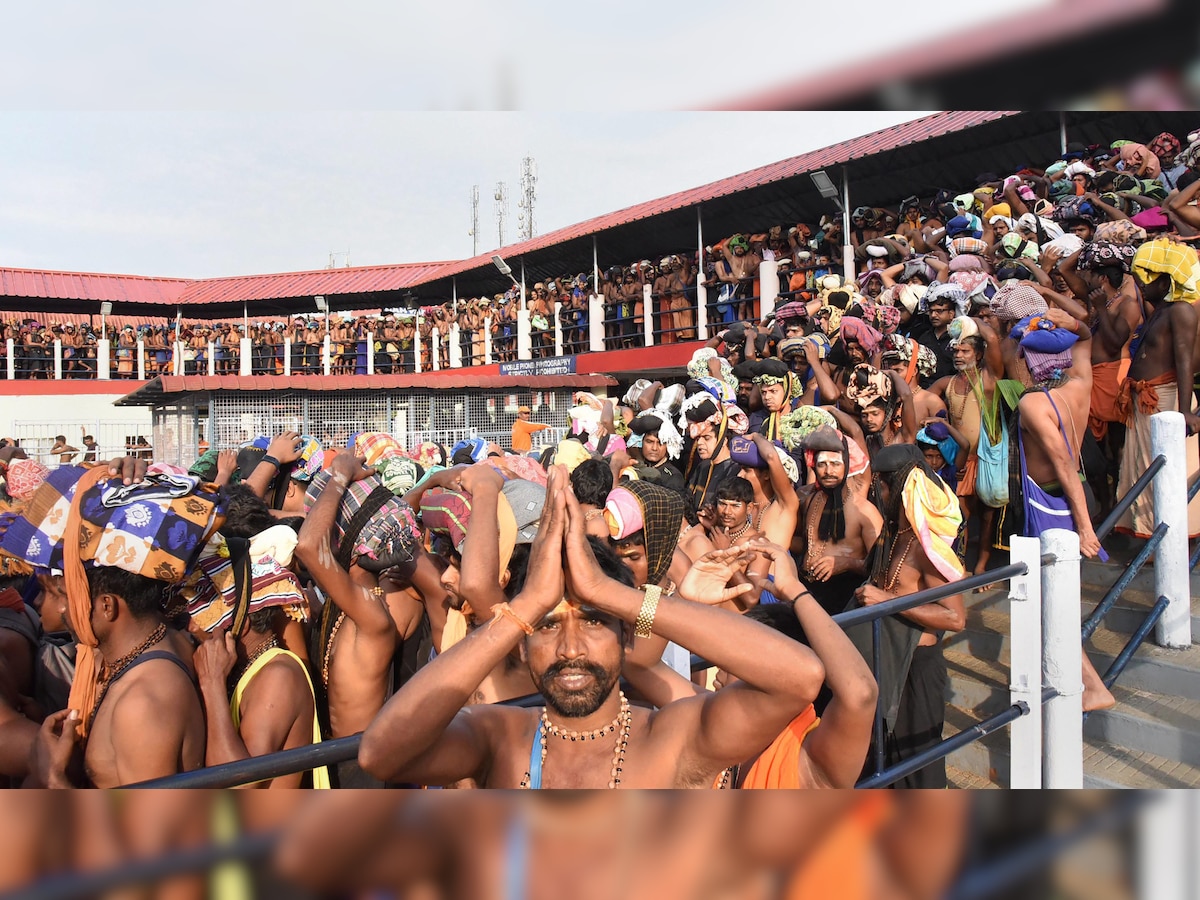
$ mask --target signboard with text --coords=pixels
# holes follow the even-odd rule
[[[561,357],[511,362],[503,362],[499,364],[499,373],[503,376],[543,376],[572,375],[576,373],[576,356],[565,356]]]

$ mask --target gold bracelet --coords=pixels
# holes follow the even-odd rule
[[[493,605],[493,615],[492,626],[501,618],[507,618],[516,623],[526,636],[532,635],[534,628],[518,616],[508,602]]]
[[[653,624],[656,616],[658,604],[662,594],[662,588],[657,585],[645,585],[644,590],[645,596],[635,623],[635,637],[646,638],[651,637]]]

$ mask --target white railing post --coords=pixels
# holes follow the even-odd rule
[[[137,376],[138,380],[145,380],[145,373],[146,365],[144,340],[140,337],[137,341]]]
[[[1137,877],[1137,897],[1158,900],[1189,900],[1194,897],[1196,860],[1195,845],[1196,820],[1192,815],[1200,810],[1195,791],[1165,790],[1154,792],[1137,815],[1136,841],[1137,861],[1134,867]]]
[[[554,327],[555,355],[561,357],[564,353],[564,349],[563,332],[560,315],[562,307],[562,303],[556,300],[553,304]]]
[[[111,380],[110,362],[109,358],[110,352],[110,340],[103,338],[97,341],[96,349],[97,371],[97,376],[98,380]]]
[[[1160,646],[1181,649],[1191,646],[1190,576],[1189,565],[1186,428],[1183,415],[1175,410],[1155,414],[1151,418],[1151,447],[1153,456],[1164,455],[1167,461],[1152,483],[1155,524],[1166,522],[1168,529],[1155,555],[1154,572],[1155,595],[1168,598],[1168,606],[1156,626],[1155,640]]]
[[[462,368],[462,361],[461,332],[458,323],[452,323],[449,330],[449,361],[451,369],[457,369]]]
[[[589,349],[594,352],[599,352],[605,350],[605,309],[603,296],[590,295],[588,299],[589,307]]]
[[[62,352],[62,343],[60,339],[53,340],[54,380],[62,380],[63,361]]]
[[[207,343],[207,374],[211,376],[216,375],[215,344],[211,339]]]
[[[239,339],[239,372],[241,376],[253,376],[253,342],[251,338],[244,337]]]
[[[643,298],[644,316],[643,325],[645,346],[648,347],[655,345],[654,330],[654,303],[652,293],[652,286],[649,284],[643,284]]]
[[[1011,540],[1010,560],[1013,564],[1025,563],[1028,574],[1011,578],[1009,587],[1010,613],[1010,706],[1023,701],[1030,711],[1009,725],[1010,754],[1010,788],[1038,789],[1042,787],[1042,764],[1043,722],[1041,696],[1042,690],[1042,592],[1040,558],[1040,542],[1037,538],[1014,536]]]
[[[16,363],[15,358],[15,340],[9,337],[6,341],[6,376],[7,380],[15,380]]]
[[[419,375],[422,371],[422,349],[420,327],[420,319],[414,319],[414,333],[413,337],[414,357],[414,373]]]
[[[518,360],[532,360],[531,324],[531,317],[528,309],[522,308],[517,313],[517,338]]]
[[[1042,568],[1043,623],[1043,679],[1045,686],[1054,688],[1058,694],[1046,703],[1043,711],[1044,727],[1043,787],[1053,789],[1080,789],[1083,785],[1082,644],[1081,640],[1080,573],[1079,539],[1077,533],[1061,529],[1050,529],[1041,534],[1041,553],[1055,556],[1055,562]]]
[[[368,332],[366,335],[366,374],[372,377],[375,373],[375,334]]]
[[[484,364],[491,365],[493,361],[492,330],[492,316],[486,316],[483,321],[483,328],[484,332],[483,336]]]
[[[760,293],[760,319],[765,317],[774,310],[779,291],[778,264],[777,260],[763,260],[759,267]]]
[[[708,310],[707,289],[703,283],[702,273],[697,273],[696,280],[696,309],[697,335],[700,340],[704,341],[708,340]]]
[[[440,352],[441,338],[440,330],[435,326],[432,330],[431,353],[433,371],[440,371],[440,367],[441,356]]]
[[[325,376],[329,376],[331,369],[331,338],[329,334],[325,334],[323,339],[322,346],[322,371]]]
[[[285,337],[283,345],[283,375],[288,378],[291,374],[291,365],[292,361],[291,344],[291,337]]]

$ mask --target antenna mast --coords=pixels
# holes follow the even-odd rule
[[[479,207],[479,185],[474,185],[471,190],[472,225],[469,234],[472,238],[473,249],[472,256],[478,256]]]
[[[497,222],[499,242],[499,246],[503,247],[505,243],[504,235],[505,231],[505,223],[508,213],[508,196],[506,183],[502,181],[497,183],[494,195],[495,205],[495,213]]]
[[[528,155],[522,160],[521,197],[518,204],[522,211],[519,217],[520,229],[520,235],[523,240],[530,240],[536,235],[536,229],[534,214],[534,209],[536,198],[537,169],[535,160]]]

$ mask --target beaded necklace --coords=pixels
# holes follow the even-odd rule
[[[630,705],[622,690],[619,694],[620,700],[620,710],[616,718],[610,723],[602,728],[586,732],[575,732],[560,728],[549,721],[547,710],[544,706],[541,713],[539,733],[541,762],[544,769],[548,748],[547,736],[551,734],[563,740],[575,741],[594,740],[617,731],[618,735],[615,746],[610,776],[609,789],[616,789],[620,785],[624,761],[631,729],[632,715]],[[531,777],[530,772],[526,771],[520,785],[520,789],[528,789]]]
[[[166,634],[166,624],[160,623],[145,640],[131,651],[113,662],[110,667],[107,663],[104,668],[107,674],[103,676],[100,682],[96,699],[89,719],[88,728],[90,730],[100,707],[111,685],[132,663],[152,646],[162,640]]]
[[[730,538],[731,542],[735,544],[750,528],[752,524],[751,518],[748,517],[746,521],[737,529],[733,531],[726,531],[726,535]]]
[[[897,540],[893,542],[889,555],[887,568],[888,576],[883,591],[892,592],[899,580],[899,575],[915,540],[916,536],[911,526],[900,531],[897,535]],[[906,533],[910,534],[898,563],[892,568],[897,543],[900,537]]]
[[[245,664],[239,667],[237,671],[239,679],[253,664],[255,661],[269,650],[279,646],[279,642],[277,637],[273,635],[253,652],[249,655]]]

